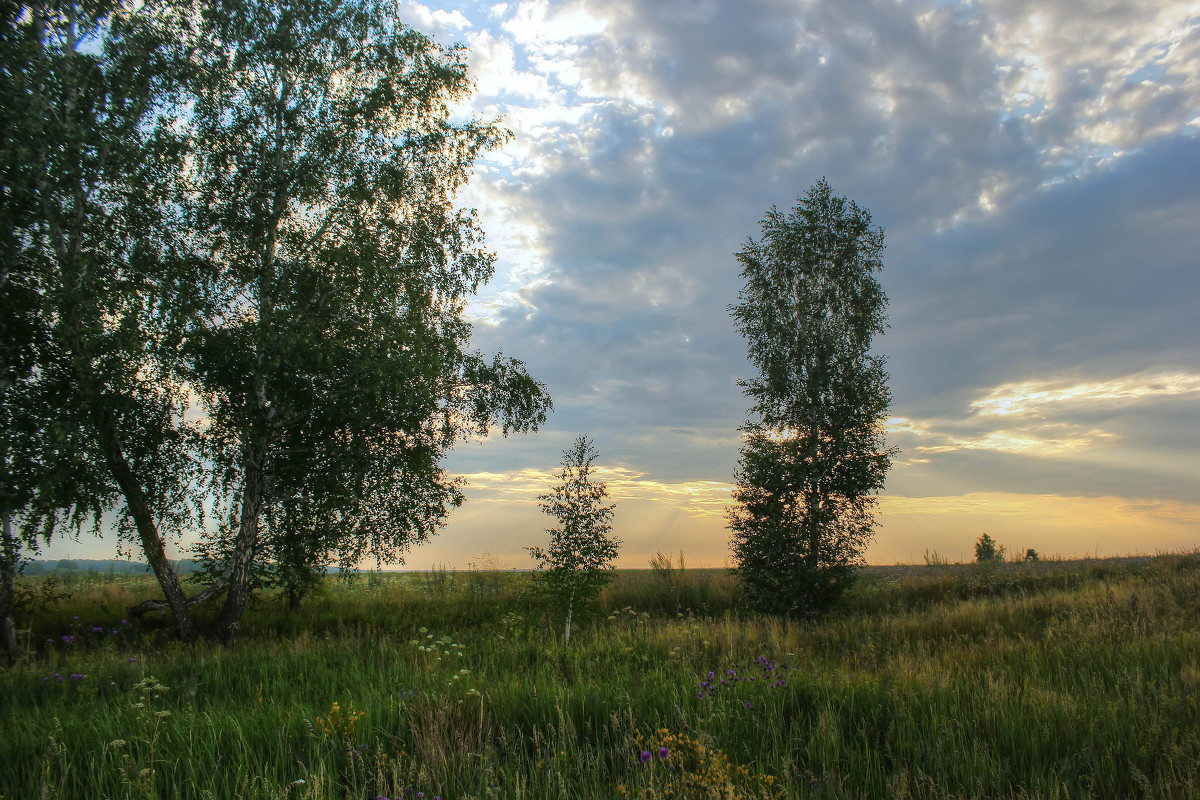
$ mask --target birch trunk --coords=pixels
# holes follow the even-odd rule
[[[243,457],[243,468],[244,480],[238,533],[230,560],[228,583],[225,603],[218,621],[217,638],[228,647],[236,644],[245,607],[250,594],[253,562],[258,546],[259,521],[266,491],[266,475],[264,464],[268,443],[262,441],[256,446],[250,446],[245,449]]]
[[[3,534],[0,583],[0,649],[8,666],[15,664],[20,655],[20,650],[16,635],[15,625],[12,615],[15,596],[15,577],[17,561],[19,557],[19,544],[13,536],[11,514],[5,512],[3,522]]]

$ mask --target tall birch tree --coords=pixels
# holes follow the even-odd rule
[[[61,517],[77,522],[89,514],[95,523],[116,498],[120,535],[138,543],[156,574],[183,640],[196,635],[181,585],[166,559],[166,544],[195,521],[193,432],[185,419],[186,395],[170,369],[177,339],[181,276],[173,267],[167,210],[172,176],[179,170],[181,149],[169,103],[185,24],[172,3],[146,2],[135,6],[102,1],[7,4],[0,14],[3,39],[3,237],[5,340],[2,355],[5,597],[10,597],[11,570],[21,542]]]
[[[763,611],[806,617],[822,613],[839,598],[874,531],[876,499],[895,451],[884,444],[884,427],[891,398],[883,357],[872,351],[873,337],[884,332],[886,296],[875,275],[882,267],[883,231],[872,225],[869,212],[840,196],[822,178],[787,213],[771,207],[762,223],[762,239],[751,239],[737,255],[745,285],[731,311],[735,324],[747,341],[749,359],[760,375],[738,383],[753,403],[746,425],[729,517],[737,573],[753,604]]]

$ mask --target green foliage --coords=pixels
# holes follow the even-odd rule
[[[975,544],[975,560],[979,563],[984,563],[996,561],[1004,561],[1006,550],[1004,546],[998,546],[994,539],[988,533],[983,533]],[[1036,560],[1036,554],[1033,560]]]
[[[166,567],[163,541],[196,525],[202,512],[196,493],[196,428],[186,419],[187,396],[176,375],[181,299],[172,199],[174,180],[182,169],[182,138],[175,124],[179,57],[187,26],[185,10],[165,3],[120,4],[104,3],[8,4],[0,14],[4,46],[2,153],[5,187],[1,236],[6,332],[17,338],[2,354],[4,485],[17,491],[4,498],[3,517],[21,517],[19,537],[28,542],[65,521],[78,530],[86,518],[96,524],[121,496],[117,522],[122,541],[137,540],[161,574],[164,590],[182,612],[182,592]],[[191,627],[181,618],[180,633],[188,639]]]
[[[526,547],[537,561],[537,570],[534,576],[537,589],[556,603],[565,615],[564,641],[569,641],[574,610],[589,604],[611,578],[612,564],[621,542],[610,534],[615,504],[605,504],[608,495],[605,483],[594,480],[592,463],[599,454],[585,435],[580,435],[571,449],[565,451],[558,484],[539,497],[541,510],[557,520],[558,526],[545,530],[550,536],[548,547]]]
[[[400,23],[400,4],[385,0],[357,3],[317,0],[281,5],[257,0],[228,0],[204,6],[193,68],[195,166],[189,216],[206,304],[184,341],[194,383],[206,406],[216,481],[233,524],[216,550],[231,583],[222,624],[232,636],[256,560],[275,565],[275,578],[296,590],[332,560],[346,567],[366,558],[393,561],[436,532],[463,494],[440,464],[454,443],[497,426],[505,433],[535,430],[551,408],[548,396],[518,361],[466,351],[472,326],[462,317],[467,300],[493,273],[494,255],[485,248],[476,213],[454,206],[478,156],[505,140],[508,134],[493,122],[454,119],[449,108],[471,91],[463,50],[442,47]]]
[[[1040,560],[1040,556],[1036,550],[1032,548],[1028,548],[1025,553],[1023,560],[1026,562],[1036,562]]]
[[[369,557],[392,561],[436,531],[463,495],[440,464],[454,443],[497,427],[505,434],[534,430],[545,420],[551,400],[518,360],[470,352],[465,303],[491,275],[495,256],[486,249],[476,214],[454,204],[477,158],[509,135],[494,122],[456,119],[449,110],[471,90],[462,48],[445,48],[401,24],[398,2],[228,0],[196,5],[152,1],[147,3],[21,4],[1,10],[4,194],[0,288],[5,338],[0,349],[0,455],[5,477],[0,517],[30,517],[12,537],[5,527],[4,570],[10,576],[18,544],[62,517],[97,520],[119,498],[121,540],[138,542],[156,571],[183,639],[195,638],[189,604],[166,561],[164,543],[215,513],[222,522],[207,554],[226,597],[220,635],[232,641],[251,587],[278,582],[299,597],[329,563],[352,564]]]
[[[730,313],[748,344],[749,358],[760,376],[739,383],[754,403],[746,426],[729,518],[738,575],[756,609],[809,618],[827,610],[844,591],[873,532],[875,499],[895,451],[885,447],[882,433],[890,398],[883,358],[870,352],[873,336],[884,331],[886,298],[874,274],[882,268],[883,231],[871,225],[869,213],[834,193],[822,178],[786,216],[773,207],[762,222],[763,239],[749,241],[738,255],[745,285]]]
[[[244,648],[232,651],[206,643],[183,649],[146,625],[113,638],[120,617],[104,615],[155,589],[148,576],[72,575],[74,596],[51,617],[39,617],[31,636],[38,650],[0,678],[5,735],[0,738],[0,784],[6,797],[131,796],[124,781],[153,766],[157,796],[234,798],[491,797],[613,798],[622,785],[631,797],[710,797],[697,784],[722,788],[730,797],[761,797],[767,789],[792,797],[1194,797],[1199,791],[1194,766],[1200,758],[1199,557],[1167,556],[1120,562],[998,564],[985,585],[973,568],[869,567],[840,612],[806,625],[747,613],[734,593],[706,614],[653,613],[665,588],[649,570],[618,572],[601,597],[605,605],[639,597],[647,605],[581,627],[564,647],[560,629],[528,624],[523,588],[530,575],[504,572],[502,593],[482,604],[464,582],[438,595],[427,594],[417,575],[395,574],[349,583],[330,578],[324,601],[289,616],[273,595],[247,612]],[[737,588],[723,573],[691,569],[687,585],[708,574],[716,586]],[[751,678],[707,694],[700,686],[730,676]]]

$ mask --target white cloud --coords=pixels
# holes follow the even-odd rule
[[[1064,380],[1046,380],[1004,384],[993,389],[987,396],[971,403],[973,411],[982,416],[1009,416],[1042,414],[1068,406],[1074,407],[1128,403],[1200,392],[1200,375],[1184,373],[1166,373],[1152,376],[1136,375],[1104,381],[1071,383]]]
[[[549,0],[522,0],[502,24],[503,29],[510,33],[516,41],[524,45],[544,46],[601,33],[607,28],[604,20],[589,13],[586,2],[555,3],[553,9]]]
[[[925,455],[947,454],[962,451],[990,451],[1036,457],[1082,457],[1117,464],[1119,459],[1101,454],[1100,449],[1117,445],[1121,438],[1116,433],[1077,421],[1078,415],[1106,411],[1111,413],[1135,404],[1200,393],[1200,374],[1175,372],[1151,375],[1141,374],[1101,381],[1041,380],[1007,383],[996,387],[969,405],[970,415],[959,418],[917,419],[894,417],[887,421],[889,436],[903,442],[906,449]],[[1001,419],[1006,424],[995,427]]]
[[[621,467],[598,467],[593,470],[594,479],[606,484],[612,502],[647,500],[669,505],[697,517],[723,516],[729,503],[731,487],[728,481],[706,480],[672,481],[656,480],[641,472]],[[482,472],[461,475],[467,480],[469,492],[474,500],[532,505],[538,503],[537,498],[560,480],[556,472],[527,468],[502,473]]]
[[[1001,76],[1001,103],[1006,113],[1027,122],[1039,137],[1045,137],[1044,164],[1053,173],[1077,174],[1101,165],[1112,156],[1112,148],[1127,150],[1183,129],[1194,115],[1195,100],[1200,90],[1200,74],[1195,67],[1200,50],[1200,2],[1188,1],[1127,4],[1100,2],[1072,2],[1052,3],[1030,0],[998,0],[982,6],[994,24],[987,41]]]
[[[405,23],[422,32],[437,37],[441,37],[473,27],[471,21],[466,18],[459,9],[448,10],[439,8],[432,9],[427,5],[409,0],[401,5],[401,13]]]

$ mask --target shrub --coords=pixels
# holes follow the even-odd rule
[[[982,563],[994,561],[1003,561],[1005,556],[1006,548],[1003,546],[998,546],[995,540],[985,532],[981,536],[975,544],[975,557],[977,562]]]

